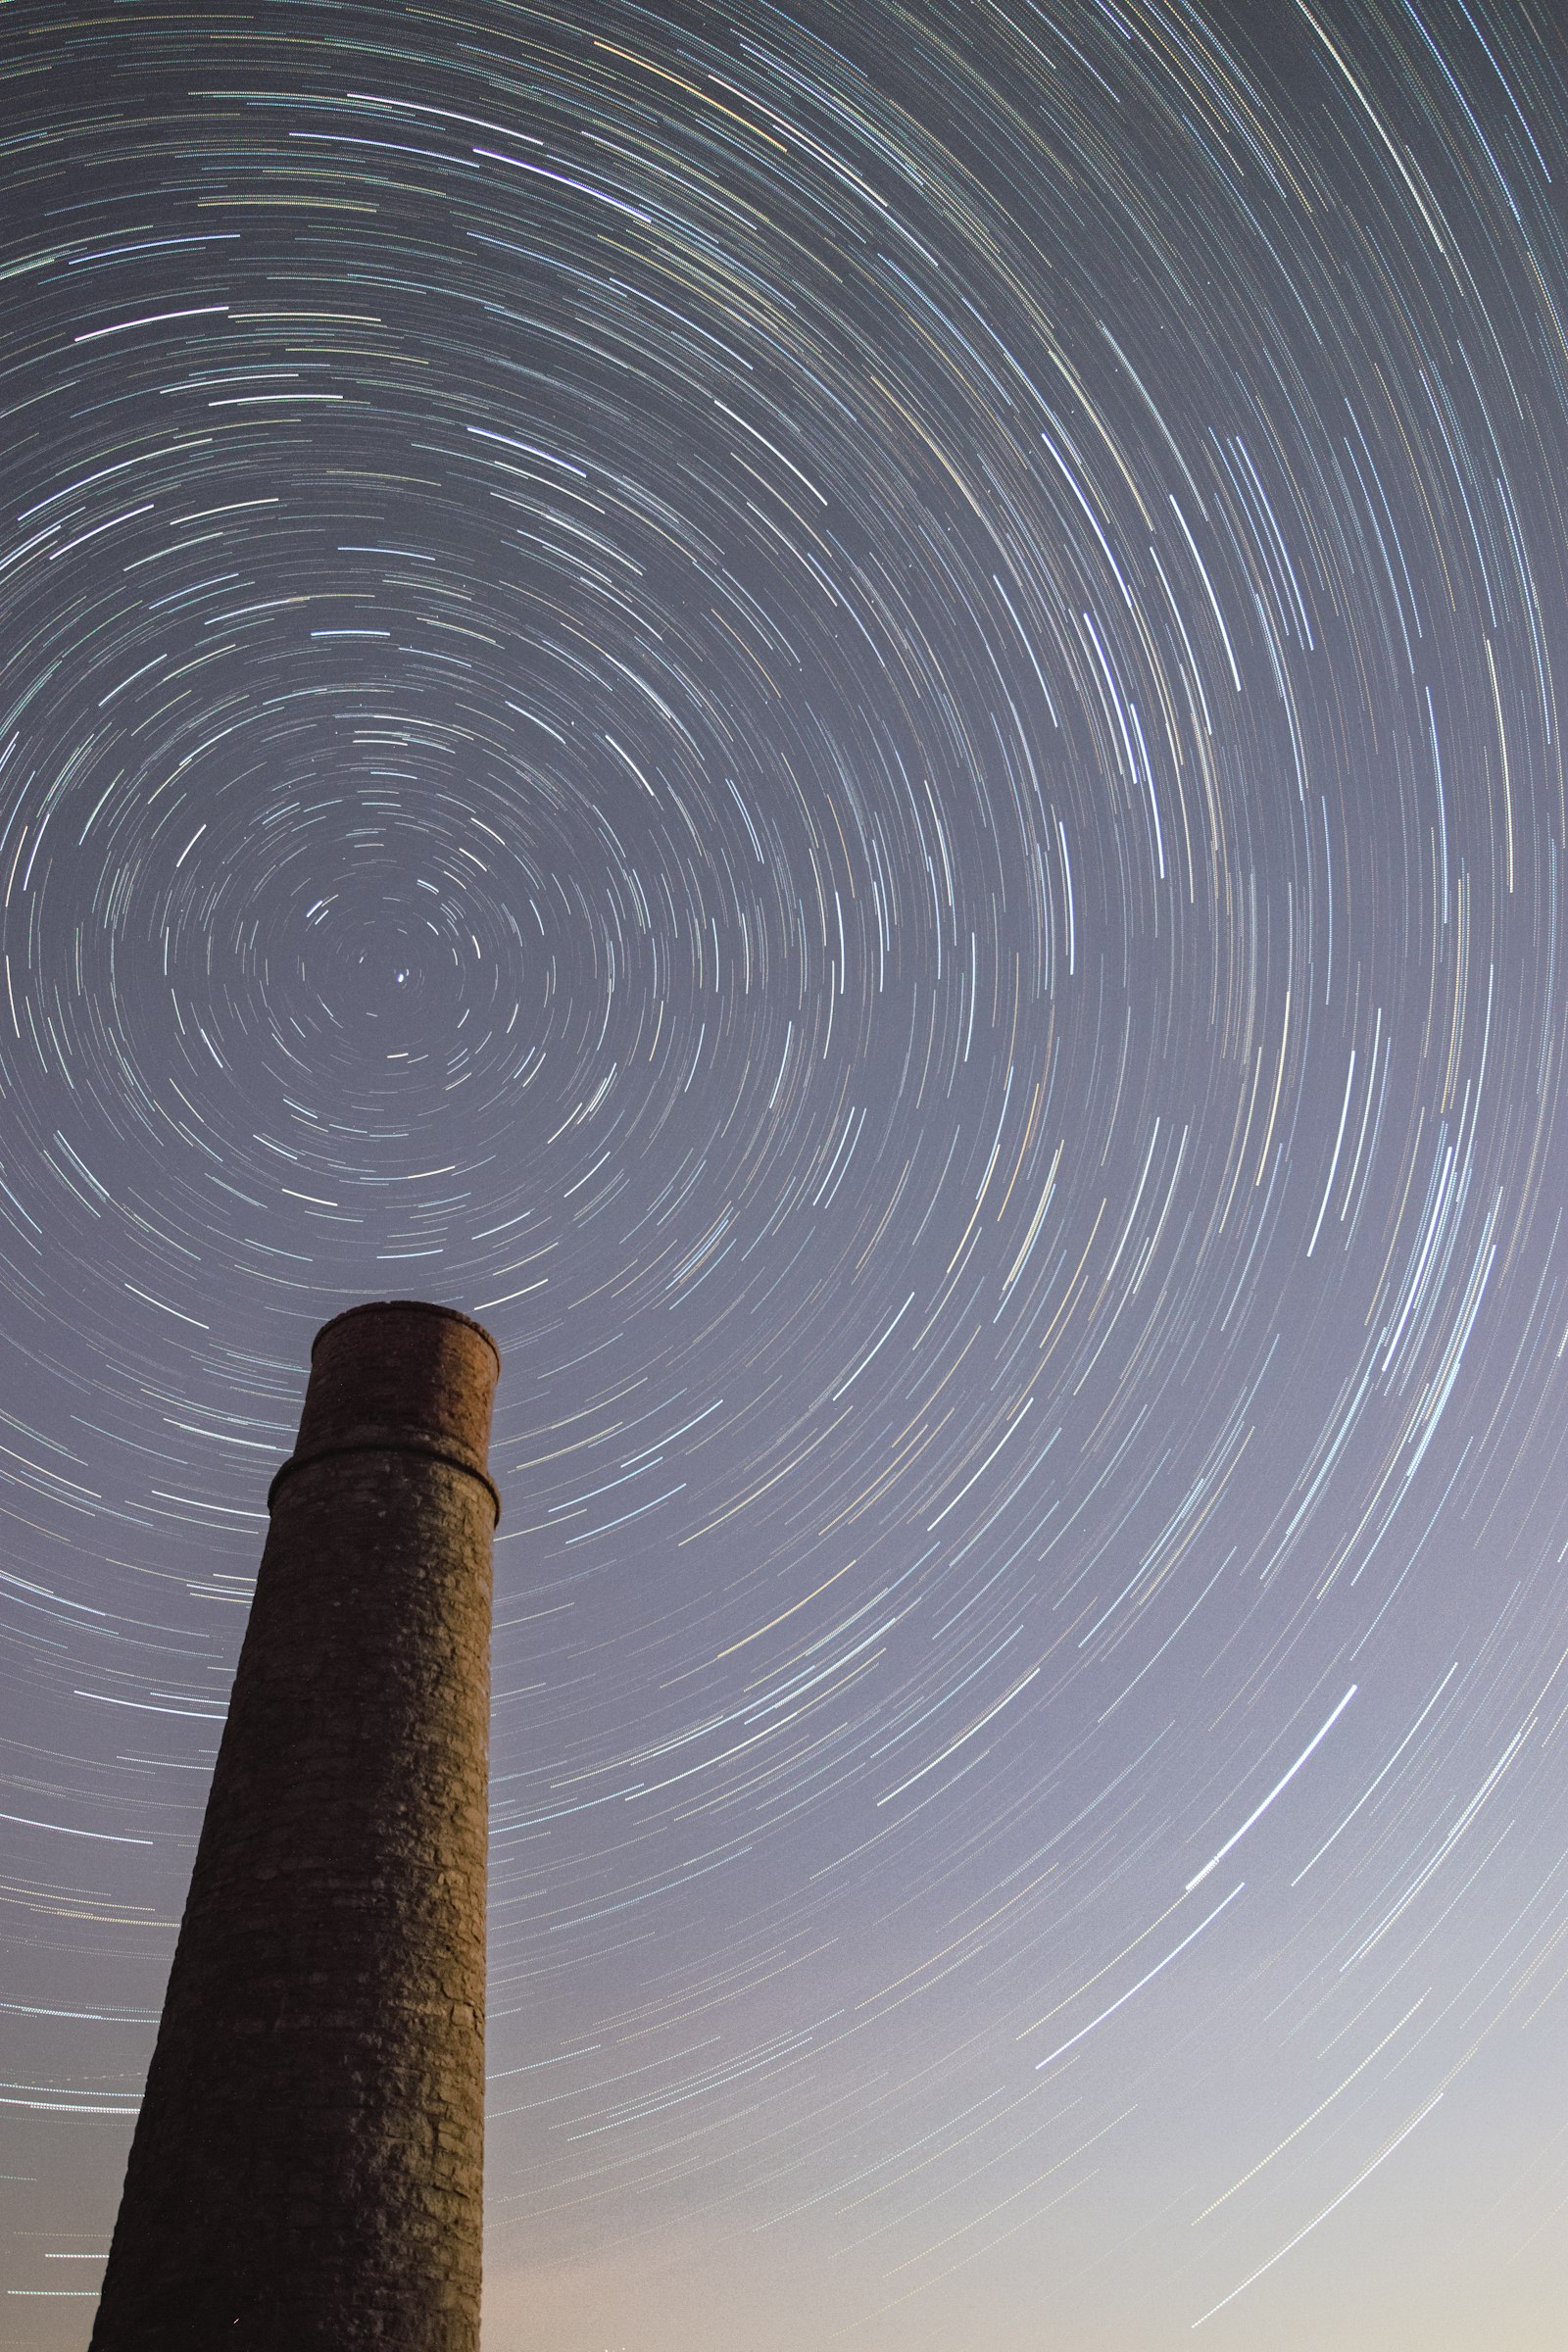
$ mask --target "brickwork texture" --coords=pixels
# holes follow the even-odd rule
[[[444,1309],[396,1302],[352,1310],[318,1335],[297,1450],[272,1484],[272,1512],[99,2305],[90,2352],[477,2352],[480,2296],[491,1541],[498,1505],[485,1466],[497,1355],[481,1327]]]

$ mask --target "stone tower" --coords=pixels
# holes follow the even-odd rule
[[[270,1521],[97,2313],[91,2352],[476,2352],[480,2301],[491,1542],[500,1502],[486,1465],[497,1348],[479,1325],[449,1309],[401,1300],[350,1309],[318,1334],[296,1450],[272,1480]]]

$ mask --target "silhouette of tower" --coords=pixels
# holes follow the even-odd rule
[[[296,1449],[271,1483],[270,1519],[94,2328],[91,2352],[475,2352],[480,2299],[491,1542],[500,1501],[485,1465],[498,1351],[479,1324],[442,1307],[400,1301],[352,1308],[318,1332]]]

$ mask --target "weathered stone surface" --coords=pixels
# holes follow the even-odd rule
[[[319,1334],[297,1451],[273,1485],[272,1519],[217,1767],[92,2339],[92,2352],[323,2351],[473,2352],[478,2342],[482,2192],[490,1549],[496,1502],[484,1469],[496,1352],[479,1327],[440,1309],[399,1304],[356,1310]]]

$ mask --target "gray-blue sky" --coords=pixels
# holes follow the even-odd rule
[[[1548,12],[1452,3],[532,10],[18,14],[7,38],[0,546],[0,1219],[7,2032],[5,2343],[81,2343],[264,1520],[317,1323],[357,1298],[423,1294],[479,1313],[501,1342],[489,2333],[553,2352],[1034,2344],[1543,2347],[1559,2339],[1562,1548],[1563,1221],[1564,88]]]

